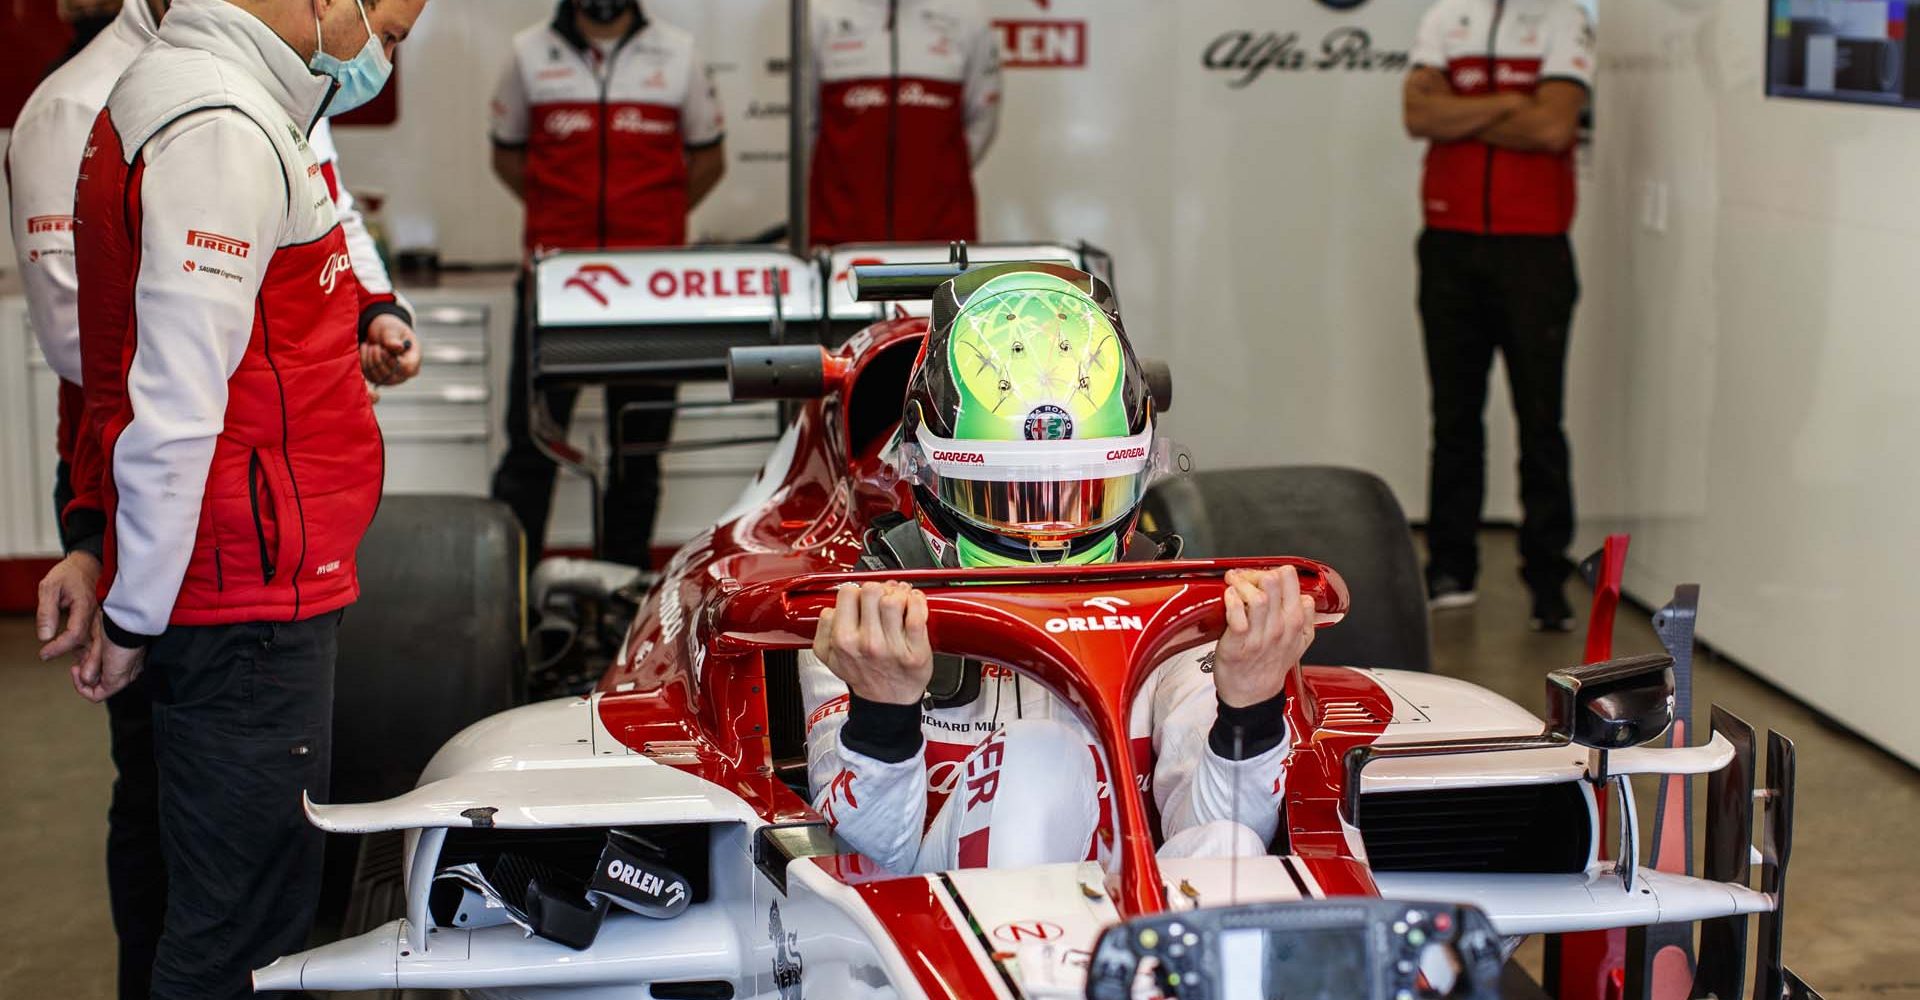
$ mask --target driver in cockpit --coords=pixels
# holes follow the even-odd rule
[[[864,569],[1091,565],[1162,556],[1159,544],[1134,531],[1144,491],[1169,452],[1155,437],[1154,412],[1142,373],[1113,316],[1081,285],[1050,273],[1017,270],[992,276],[967,295],[952,323],[932,333],[911,378],[895,463],[914,486],[915,516],[871,532]],[[1100,857],[1105,775],[1089,735],[1072,712],[1038,684],[1000,665],[967,661],[942,664],[957,681],[936,697],[928,693],[937,660],[928,643],[926,597],[903,582],[845,587],[820,622],[811,653],[800,654],[813,805],[849,844],[895,873],[1072,862]],[[1159,817],[1163,858],[1264,853],[1278,826],[1290,743],[1283,685],[1313,639],[1314,609],[1291,566],[1272,571],[1228,573],[1224,603],[1228,625],[1220,640],[1168,658],[1147,678],[1134,703],[1129,744]],[[1093,624],[1114,625],[1095,608]]]

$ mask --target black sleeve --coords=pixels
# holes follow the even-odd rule
[[[1286,696],[1283,692],[1266,701],[1241,708],[1232,707],[1223,702],[1219,703],[1216,720],[1209,734],[1209,747],[1215,754],[1228,761],[1248,760],[1270,751],[1286,738],[1287,732],[1285,712]],[[1236,730],[1239,745],[1236,753]]]
[[[76,507],[68,510],[63,516],[61,530],[65,553],[88,552],[97,559],[102,559],[106,521],[103,511],[83,507]]]
[[[855,695],[850,695],[847,719],[840,732],[841,741],[848,750],[887,763],[899,763],[920,752],[923,741],[921,729],[921,707],[918,703],[903,705],[872,702]]]

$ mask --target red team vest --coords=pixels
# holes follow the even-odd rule
[[[503,134],[501,120],[511,115],[502,98],[495,98],[495,143],[526,148],[524,245],[529,249],[668,246],[685,244],[688,193],[685,151],[719,142],[719,114],[691,35],[670,25],[649,20],[612,50],[603,76],[598,53],[572,29],[572,4],[562,1],[552,24],[535,27],[516,36],[509,85],[517,86],[516,99],[525,101],[524,135]],[[689,135],[682,116],[690,107],[703,117],[694,127],[705,134]]]
[[[986,26],[972,3],[947,0],[903,0],[896,5],[872,0],[815,3],[814,52],[820,78],[817,129],[811,164],[810,220],[814,244],[870,241],[935,242],[978,239],[977,207],[967,132],[968,87],[987,89],[998,100],[998,64]],[[981,52],[981,39],[988,39],[989,54]]]
[[[190,562],[173,606],[171,625],[204,625],[305,619],[342,607],[358,597],[355,552],[381,498],[383,445],[362,378],[358,356],[359,291],[324,178],[304,140],[265,96],[209,76],[207,91],[162,109],[143,107],[138,77],[166,73],[162,59],[141,60],[133,67],[95,126],[77,190],[77,251],[81,285],[80,322],[90,421],[99,430],[105,473],[100,479],[107,525],[103,594],[114,577],[117,497],[114,446],[136,415],[126,384],[139,345],[140,301],[136,285],[143,263],[143,204],[166,194],[143,189],[143,149],[123,146],[122,134],[146,141],[179,117],[207,108],[233,109],[253,119],[272,141],[285,169],[290,200],[279,246],[245,247],[245,253],[272,255],[257,296],[251,333],[243,358],[227,382],[228,402],[206,484]],[[205,270],[240,252],[209,233],[182,233],[175,268]]]
[[[1542,82],[1559,78],[1590,87],[1593,69],[1592,34],[1584,11],[1572,0],[1440,0],[1424,19],[1411,61],[1443,71],[1456,94],[1534,93]],[[1570,228],[1576,205],[1576,175],[1572,149],[1556,153],[1508,150],[1472,139],[1429,144],[1421,193],[1428,228],[1496,235],[1560,235]]]

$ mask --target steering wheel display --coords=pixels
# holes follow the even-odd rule
[[[1085,996],[1091,1000],[1128,1000],[1144,994],[1191,1000],[1498,1000],[1501,963],[1500,939],[1483,913],[1473,907],[1354,898],[1325,902],[1279,903],[1201,910],[1139,918],[1107,929],[1099,940],[1089,970]]]

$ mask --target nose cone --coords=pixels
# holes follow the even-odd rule
[[[255,992],[313,990],[369,990],[398,988],[398,954],[403,936],[403,921],[396,920],[362,935],[283,957],[252,973]]]

